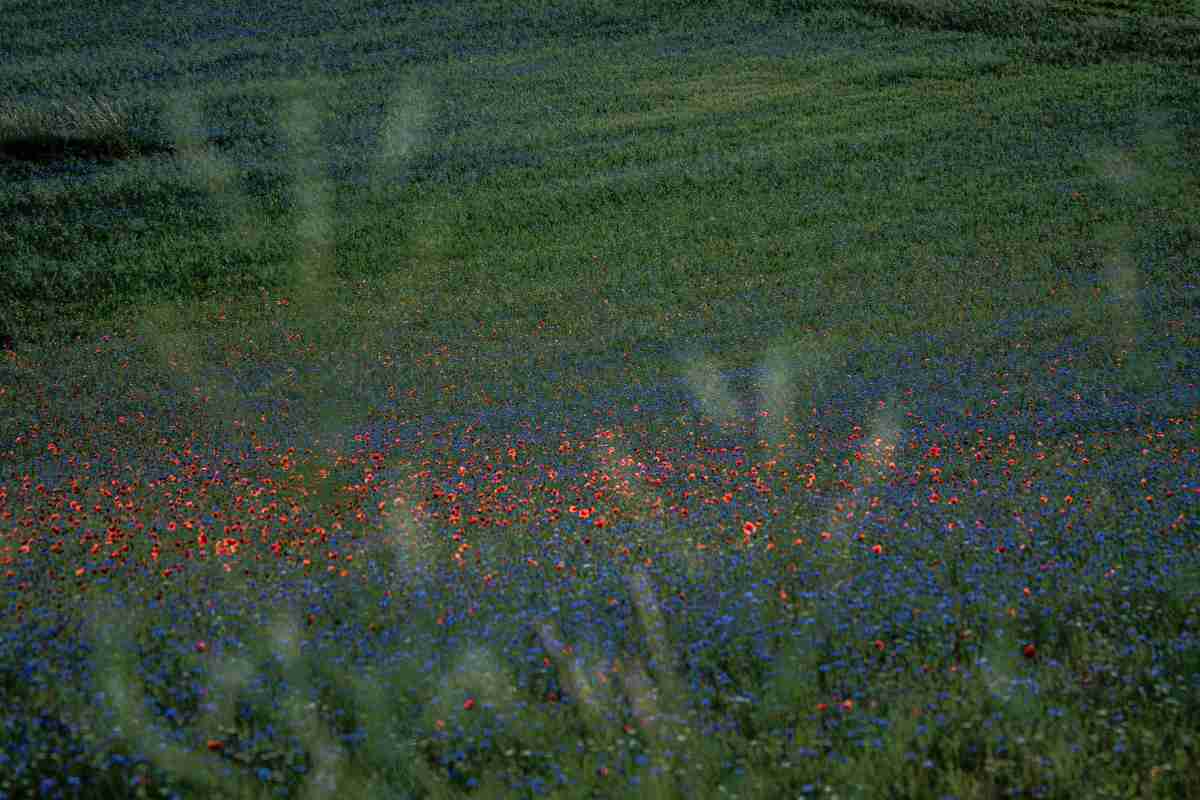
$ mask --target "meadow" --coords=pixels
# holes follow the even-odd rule
[[[1194,2],[915,0],[333,2],[318,6],[141,2],[82,17],[68,3],[0,0],[6,36],[0,88],[0,798],[519,797],[610,798],[1186,798],[1200,796],[1200,545],[1196,523],[1199,464],[1200,11]]]

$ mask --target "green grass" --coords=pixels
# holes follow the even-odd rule
[[[180,16],[149,2],[81,22],[71,8],[38,2],[0,4],[22,35],[1,69],[0,213],[0,577],[7,590],[1,653],[0,797],[45,796],[458,796],[947,797],[1192,797],[1200,790],[1194,637],[1196,402],[1200,9],[1187,2],[682,2],[467,3],[388,10],[344,0],[331,9]]]

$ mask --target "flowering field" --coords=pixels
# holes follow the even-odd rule
[[[11,10],[28,30],[1,71],[0,247],[0,798],[531,797],[1107,798],[1200,796],[1200,541],[1197,537],[1200,401],[1195,161],[1200,99],[1185,76],[1195,67],[1194,23],[1137,13],[1115,25],[1086,3],[1053,3],[1074,13],[1032,29],[1022,13],[1042,3],[781,3],[769,10],[731,0],[648,16],[622,2],[430,4],[419,14],[339,0],[335,14],[288,15],[279,8],[193,13],[178,29],[150,2],[81,30],[70,7],[35,1]],[[133,110],[103,103],[65,123],[36,109],[61,90],[118,93]]]
[[[1190,757],[1196,693],[1196,428],[1200,407],[1195,379],[1158,398],[1107,397],[1086,382],[1086,347],[1030,359],[1017,341],[991,364],[962,365],[928,352],[897,353],[893,382],[847,380],[776,428],[753,400],[720,423],[677,386],[554,413],[486,412],[440,425],[407,421],[402,401],[345,435],[345,447],[315,453],[294,436],[260,434],[269,414],[247,421],[240,440],[208,439],[203,401],[176,411],[176,433],[149,441],[138,433],[153,421],[136,414],[86,420],[46,415],[16,440],[29,453],[45,451],[62,465],[47,485],[48,459],[2,485],[7,601],[2,652],[8,792],[37,779],[45,794],[158,792],[160,787],[297,787],[421,794],[434,786],[612,795],[720,784],[735,793],[788,795],[878,781],[912,796],[950,792],[981,769],[998,785],[1052,794],[1094,763],[1182,786],[1196,778]],[[115,370],[111,341],[93,348],[94,359]]]

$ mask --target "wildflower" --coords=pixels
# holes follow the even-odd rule
[[[194,649],[199,653],[203,653],[207,651],[208,647],[207,643],[202,640],[195,642]]]
[[[1034,644],[1030,643],[1025,645],[1023,649],[1023,654],[1027,659],[1031,659],[1035,658],[1036,654],[1036,648]]]
[[[463,704],[463,709],[468,711],[474,708],[476,703],[475,698],[468,698]]]

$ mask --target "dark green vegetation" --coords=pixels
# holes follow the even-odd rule
[[[139,2],[84,19],[68,4],[0,2],[4,23],[21,32],[0,69],[0,341],[0,670],[0,798],[285,796],[1194,797],[1200,793],[1196,532],[1200,225],[1200,19],[1189,3],[854,2],[643,3],[572,2],[253,5],[179,15],[176,4]]]

